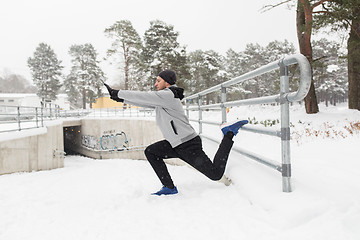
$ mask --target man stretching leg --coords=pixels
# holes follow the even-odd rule
[[[164,159],[173,158],[179,158],[192,166],[210,179],[216,181],[221,179],[224,173],[230,151],[233,145],[232,139],[243,125],[249,122],[244,120],[222,127],[223,138],[212,162],[202,148],[202,140],[190,124],[188,119],[184,112],[181,102],[184,96],[183,93],[184,89],[180,88],[175,85],[176,81],[176,73],[170,70],[165,70],[160,72],[156,80],[155,85],[158,91],[146,92],[141,91],[117,90],[111,88],[105,83],[111,97],[114,101],[123,102],[127,104],[150,108],[154,108],[156,113],[156,122],[162,133],[165,139],[150,145],[145,149],[145,154],[149,162],[157,175],[163,186],[158,192],[152,193],[156,195],[167,195],[179,193],[176,186],[175,186],[166,166]]]

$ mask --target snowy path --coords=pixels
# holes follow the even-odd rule
[[[319,163],[310,166],[306,153],[312,149],[307,145],[293,149],[299,157],[294,167],[294,181],[295,191],[289,194],[281,192],[281,179],[278,173],[245,159],[237,154],[232,154],[227,173],[234,181],[233,185],[226,187],[220,183],[210,181],[200,174],[188,167],[170,166],[170,171],[180,191],[179,195],[163,197],[149,196],[149,192],[157,190],[160,186],[157,179],[146,161],[122,160],[96,160],[75,156],[66,157],[65,168],[47,171],[6,175],[0,177],[0,239],[8,240],[23,239],[31,240],[48,239],[56,240],[73,239],[79,240],[104,239],[272,239],[340,239],[360,239],[360,194],[359,179],[360,161],[350,158],[352,166],[346,165],[336,166],[344,160],[339,158],[328,141],[321,150],[328,149],[328,155],[334,155],[329,159],[320,159]],[[205,148],[208,152],[215,147],[212,143],[205,142]],[[343,141],[344,147],[359,142],[350,140]],[[339,142],[333,142],[339,147]]]

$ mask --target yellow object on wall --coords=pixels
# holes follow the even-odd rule
[[[100,108],[123,108],[124,106],[125,105],[121,102],[117,102],[111,99],[109,98],[111,97],[100,97],[102,98],[98,98],[95,103],[92,103],[92,107],[93,109]],[[126,105],[126,108],[130,108],[129,107],[133,108],[137,108],[136,106],[132,106]]]
[[[122,107],[125,105],[121,102],[118,102],[114,101],[108,97],[100,97],[102,98],[98,98],[95,103],[92,103],[92,108],[111,108],[118,107]]]

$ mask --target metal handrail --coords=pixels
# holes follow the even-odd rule
[[[125,109],[117,107],[111,108],[92,109],[62,110],[58,107],[51,108],[39,107],[18,106],[0,105],[0,133],[18,131],[37,128],[44,127],[44,120],[53,120],[61,118],[76,118],[88,116],[89,117],[111,117],[115,116],[126,117],[144,117],[153,116],[153,110],[144,108],[129,108]]]
[[[57,119],[59,116],[59,107],[50,108],[38,107],[18,106],[0,105],[0,126],[8,125],[0,128],[0,132],[20,131],[23,130],[42,127],[44,126],[44,119]]]
[[[290,179],[291,175],[290,150],[290,136],[289,105],[290,102],[300,101],[305,98],[310,88],[311,80],[311,67],[306,57],[301,54],[290,55],[235,78],[207,89],[196,94],[191,95],[183,99],[186,106],[185,108],[188,118],[190,110],[198,111],[198,119],[188,119],[199,124],[199,134],[208,139],[220,143],[211,137],[207,136],[202,133],[202,124],[218,124],[218,122],[210,121],[204,121],[202,118],[202,111],[205,109],[221,109],[222,123],[226,122],[226,108],[233,106],[263,104],[276,103],[280,104],[281,110],[281,130],[270,130],[246,125],[242,129],[246,131],[273,136],[281,138],[282,163],[280,164],[275,161],[269,159],[241,148],[234,147],[233,150],[238,152],[256,161],[272,168],[282,173],[282,183],[284,192],[292,192]],[[278,69],[280,70],[280,93],[275,95],[226,102],[226,88],[238,83],[246,81]],[[288,67],[294,64],[298,64],[300,71],[300,82],[298,91],[289,93],[289,72]],[[202,97],[217,90],[221,90],[221,103],[211,104],[206,105],[202,104]],[[198,104],[190,107],[190,100],[198,98]]]
[[[310,88],[311,78],[311,70],[310,65],[308,61],[304,55],[300,54],[293,54],[285,57],[277,61],[272,62],[268,64],[257,69],[222,83],[200,92],[189,96],[183,99],[184,101],[197,98],[200,96],[204,96],[208,94],[231,86],[254,78],[269,72],[280,68],[280,65],[289,66],[294,64],[298,64],[300,71],[300,83],[298,91],[296,92],[289,93],[283,96],[287,98],[287,100],[291,102],[300,101],[305,97],[308,92]],[[227,106],[238,106],[240,102],[244,104],[242,105],[247,105],[263,103],[269,103],[280,102],[280,94],[276,95],[256,98],[224,103]],[[216,108],[221,104],[214,104],[212,105],[203,105],[202,107],[203,109],[210,108]]]

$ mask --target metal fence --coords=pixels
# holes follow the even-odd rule
[[[62,110],[57,106],[47,108],[43,107],[34,107],[14,106],[10,106],[0,105],[0,133],[2,132],[19,131],[29,129],[44,127],[44,121],[53,120],[63,118],[93,117],[150,117],[154,116],[154,112],[152,109],[138,108],[126,108],[126,109],[118,107],[113,108],[91,109]]]
[[[208,124],[219,125],[226,122],[226,111],[227,107],[236,106],[262,104],[276,103],[280,104],[281,112],[281,129],[276,131],[272,130],[261,129],[251,126],[245,126],[241,129],[251,132],[273,136],[281,138],[281,164],[267,158],[238,147],[234,147],[233,150],[276,170],[282,173],[282,184],[283,192],[291,192],[291,172],[290,149],[290,133],[289,110],[289,102],[301,101],[307,94],[310,88],[311,78],[311,70],[310,65],[306,57],[300,54],[295,54],[283,58],[277,61],[270,63],[255,70],[203,91],[185,98],[187,116],[189,117],[189,111],[194,110],[198,111],[198,119],[189,119],[199,123],[199,134],[208,139],[219,143],[217,139],[202,134],[202,124]],[[276,95],[256,98],[226,102],[226,89],[231,86],[254,78],[275,70],[280,70],[280,93]],[[298,64],[300,71],[300,82],[298,91],[289,93],[289,72],[288,65]],[[220,109],[222,113],[222,117],[221,122],[216,122],[203,120],[201,112],[206,109]],[[213,104],[203,105],[203,97],[209,94],[221,90],[221,103]],[[197,105],[190,107],[190,100],[197,99]]]
[[[18,131],[27,129],[43,127],[44,125],[44,120],[51,120],[59,118],[59,108],[57,107],[43,108],[45,107],[34,107],[16,106],[12,106],[0,105],[0,132]]]

